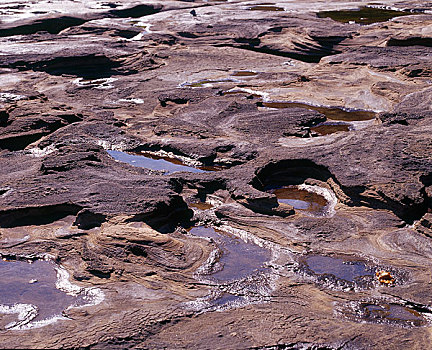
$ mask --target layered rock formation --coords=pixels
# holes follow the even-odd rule
[[[96,288],[100,292],[93,302],[64,309],[60,318],[48,324],[26,322],[25,314],[12,313],[10,300],[0,300],[0,331],[3,348],[298,349],[428,348],[432,305],[430,294],[432,245],[432,123],[432,8],[430,3],[414,1],[353,2],[281,1],[266,5],[259,1],[64,1],[10,1],[0,6],[0,253],[5,261],[48,259],[68,272],[70,283],[86,291]],[[184,165],[185,171],[164,170],[164,160]],[[13,283],[5,279],[0,289],[6,291]],[[10,325],[21,317],[22,330]],[[385,274],[390,282],[379,280]]]

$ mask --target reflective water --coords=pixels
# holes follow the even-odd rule
[[[346,258],[327,256],[313,255],[305,258],[303,262],[309,271],[316,275],[331,275],[339,279],[351,282],[357,281],[363,277],[368,276],[373,277],[375,273],[373,268],[366,265],[363,261],[357,260],[353,260]]]
[[[107,150],[108,154],[116,160],[122,162],[127,163],[134,166],[139,167],[145,168],[153,170],[164,171],[166,175],[182,171],[197,173],[201,173],[212,170],[205,170],[185,165],[183,165],[181,161],[172,158],[168,158],[170,160],[166,160],[167,158],[154,156],[151,157],[147,156],[134,154],[130,154],[125,152],[113,150]]]
[[[320,135],[327,135],[342,131],[342,132],[346,132],[350,130],[350,125],[348,124],[336,123],[329,122],[325,122],[313,127],[311,127],[310,130]]]
[[[371,111],[359,110],[346,110],[341,108],[333,107],[325,107],[309,105],[304,103],[290,102],[260,102],[258,106],[270,108],[275,108],[279,109],[288,108],[303,108],[313,110],[325,115],[327,119],[342,121],[360,121],[371,120],[375,118],[376,113]]]
[[[219,83],[232,82],[235,80],[229,79],[218,79],[214,80],[208,79],[205,79],[201,80],[193,82],[187,82],[180,85],[183,87],[200,88],[205,87],[209,87],[213,85],[211,84]]]
[[[267,192],[276,195],[279,203],[286,204],[290,205],[296,209],[306,211],[317,214],[324,212],[326,207],[328,203],[326,199],[322,196],[316,193],[301,189],[296,186],[284,186],[284,187],[273,189],[268,189]]]
[[[54,317],[62,316],[62,312],[71,306],[83,305],[85,302],[83,298],[66,294],[66,293],[56,288],[57,276],[56,266],[52,261],[37,260],[31,263],[24,261],[6,261],[0,260],[0,305],[5,306],[12,306],[16,304],[29,304],[37,307],[37,316],[31,320],[32,322],[50,319]]]
[[[258,246],[252,243],[246,242],[237,237],[225,232],[217,230],[211,227],[197,226],[189,229],[189,233],[195,236],[209,238],[213,239],[221,253],[216,259],[215,263],[207,273],[215,280],[221,282],[231,281],[241,279],[266,270],[265,263],[270,260],[271,256],[270,251],[264,248]]]
[[[254,11],[271,11],[273,12],[284,11],[284,8],[276,6],[266,5],[259,5],[251,7],[250,6],[249,10]]]
[[[257,72],[249,71],[243,70],[245,71],[237,71],[232,74],[231,75],[231,76],[240,77],[249,77],[258,75],[258,73]]]
[[[364,313],[362,318],[367,320],[380,322],[385,321],[392,323],[402,324],[403,325],[422,326],[427,324],[427,320],[423,317],[421,313],[408,307],[396,304],[389,303],[379,304],[380,305],[374,304],[362,303],[360,307]]]
[[[359,24],[366,25],[380,22],[384,22],[395,17],[402,16],[411,15],[414,13],[408,12],[383,9],[368,7],[362,7],[358,9],[349,10],[333,11],[325,11],[317,13],[318,18],[323,18],[327,17],[339,22],[346,23],[354,22]]]
[[[202,210],[207,210],[213,208],[213,205],[210,204],[203,201],[197,200],[196,201],[190,202],[187,204],[191,207],[196,208]]]

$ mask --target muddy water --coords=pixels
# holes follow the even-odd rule
[[[376,8],[366,7],[362,7],[359,9],[353,10],[331,11],[326,11],[320,12],[316,15],[320,18],[325,18],[327,17],[339,22],[346,23],[354,22],[359,24],[366,25],[380,22],[384,22],[396,17],[401,16],[412,15],[413,13],[409,12],[390,10]]]
[[[341,108],[331,107],[324,107],[309,105],[304,103],[290,102],[260,102],[258,106],[262,107],[282,109],[283,108],[303,108],[313,110],[325,115],[327,119],[339,121],[362,121],[371,120],[375,118],[375,112],[360,110],[346,110]]]
[[[37,260],[31,263],[24,261],[6,261],[0,260],[0,302],[1,308],[14,306],[16,304],[29,304],[37,307],[37,316],[31,320],[33,322],[46,320],[62,316],[62,312],[71,306],[76,306],[85,304],[84,298],[69,295],[62,291],[56,288],[57,274],[54,263],[49,261]]]
[[[363,320],[379,323],[385,323],[396,324],[406,326],[424,326],[428,324],[427,319],[423,316],[422,312],[419,312],[412,308],[394,303],[361,303],[359,307],[359,317]],[[430,311],[426,313],[430,315]]]
[[[290,205],[296,209],[309,212],[315,214],[323,214],[325,211],[328,203],[326,199],[322,196],[316,193],[301,189],[296,186],[284,186],[284,187],[273,189],[268,189],[267,192],[276,195],[278,202],[282,204],[286,204]]]
[[[187,204],[191,207],[196,208],[200,210],[207,210],[213,208],[213,205],[210,204],[203,201],[198,200],[196,201],[190,202]]]
[[[328,135],[338,132],[345,132],[350,131],[350,125],[348,124],[337,123],[329,122],[325,122],[313,127],[311,127],[310,130],[316,133],[321,136]]]
[[[374,278],[375,273],[374,269],[366,265],[363,261],[350,259],[346,258],[315,255],[306,257],[303,261],[304,265],[312,274],[320,276],[331,275],[340,280],[351,282],[355,282],[367,277],[369,280]]]
[[[254,11],[266,11],[275,12],[284,11],[284,8],[276,6],[266,5],[259,5],[251,7],[250,6],[249,10]]]
[[[258,75],[258,73],[257,72],[249,71],[237,71],[232,74],[231,75],[231,76],[238,77],[250,77]]]
[[[220,282],[227,282],[241,279],[267,270],[265,263],[269,261],[271,257],[271,253],[266,249],[258,246],[252,243],[246,242],[228,233],[214,229],[210,227],[201,226],[197,226],[189,229],[189,233],[198,237],[209,238],[213,239],[221,254],[216,259],[215,263],[205,272],[210,279]]]
[[[424,325],[426,321],[419,312],[403,306],[395,304],[387,304],[379,305],[368,304],[364,305],[364,309],[366,312],[366,319],[383,319],[399,323],[410,323],[417,326]]]
[[[135,154],[131,154],[124,152],[112,150],[107,150],[108,154],[116,160],[122,162],[129,164],[133,166],[145,168],[153,170],[164,171],[166,175],[181,171],[197,173],[202,173],[208,171],[213,171],[220,170],[215,167],[193,167],[185,165],[179,160],[172,158],[160,157],[152,155],[146,154],[148,156]]]

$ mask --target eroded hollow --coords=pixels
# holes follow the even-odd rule
[[[72,307],[88,305],[92,302],[92,297],[87,291],[77,286],[70,285],[67,280],[68,274],[52,261],[44,260],[8,260],[4,258],[0,262],[0,274],[2,277],[0,281],[0,314],[5,314],[2,319],[7,319],[6,323],[0,322],[1,326],[7,329],[23,329],[42,326],[53,322],[59,319],[66,319],[63,315],[65,311]]]
[[[230,76],[239,77],[251,77],[259,75],[257,74],[259,73],[252,71],[242,70],[240,71],[236,71]]]
[[[298,186],[285,186],[277,188],[271,188],[267,189],[267,192],[276,195],[279,204],[287,204],[298,210],[308,212],[317,215],[324,215],[329,204],[327,199],[322,195],[302,188]]]
[[[204,79],[200,80],[192,82],[186,82],[181,84],[181,87],[198,88],[210,87],[214,85],[213,84],[225,83],[230,82],[235,82],[234,80],[230,79],[213,79],[215,80],[209,79]]]
[[[192,235],[199,237],[212,239],[219,251],[214,260],[204,268],[200,273],[208,278],[220,282],[227,282],[244,278],[254,274],[266,271],[265,263],[270,260],[272,254],[268,250],[250,242],[246,242],[236,236],[220,230],[205,226],[195,226],[187,230]]]
[[[191,226],[191,220],[193,216],[193,212],[186,204],[181,196],[176,195],[171,197],[168,201],[158,202],[155,207],[151,211],[134,215],[131,219],[127,220],[130,222],[144,222],[152,228],[161,233],[170,233],[175,231],[179,226],[186,227]]]
[[[138,5],[131,8],[123,9],[114,9],[109,11],[109,13],[112,17],[125,18],[137,18],[154,14],[159,12],[162,10],[162,6],[158,5],[152,5],[140,4],[142,5]]]
[[[201,165],[191,166],[187,165],[179,159],[147,152],[131,153],[113,150],[108,150],[107,153],[117,161],[129,164],[133,166],[164,172],[164,175],[169,175],[178,172],[182,172],[203,173],[205,172],[222,170],[222,167]]]
[[[387,42],[387,46],[397,46],[402,47],[417,46],[421,46],[432,47],[432,38],[428,37],[411,37],[404,39],[390,38]]]
[[[338,132],[346,132],[350,131],[350,125],[348,124],[342,123],[330,122],[326,121],[326,122],[318,124],[319,125],[310,128],[311,131],[319,135],[323,136],[332,134]]]
[[[76,215],[83,209],[80,206],[71,204],[60,204],[58,205],[53,205],[36,207],[32,207],[17,209],[13,209],[0,212],[0,228],[9,228],[34,225],[44,225],[53,223],[70,215]]]
[[[374,281],[375,271],[374,267],[368,266],[364,260],[351,257],[342,257],[318,255],[311,255],[300,258],[300,270],[308,275],[316,278],[320,282],[328,282],[337,285],[357,286],[366,287],[371,287]]]
[[[371,111],[361,110],[346,109],[337,107],[332,107],[316,106],[303,103],[295,102],[285,102],[270,101],[266,102],[258,102],[257,104],[259,107],[263,107],[279,109],[288,108],[303,108],[307,109],[314,110],[326,116],[327,120],[342,121],[365,121],[374,119],[376,117],[376,113]]]
[[[261,191],[265,191],[271,188],[279,188],[292,185],[301,185],[308,179],[314,179],[325,182],[332,177],[331,173],[324,167],[316,164],[309,160],[303,159],[297,160],[284,160],[270,163],[257,171],[254,179],[252,182],[253,187]]]
[[[326,255],[311,254],[303,256],[299,259],[298,272],[314,279],[315,282],[326,287],[340,289],[369,289],[378,286],[383,286],[390,287],[404,283],[407,279],[406,273],[387,266],[385,267],[379,266],[359,257],[344,255]]]
[[[10,28],[2,29],[0,31],[0,37],[4,37],[18,35],[23,35],[34,34],[42,31],[47,32],[51,34],[58,34],[63,30],[74,26],[78,26],[85,23],[87,21],[84,19],[66,16],[62,16],[64,17],[43,19],[36,21],[31,24],[18,26]]]
[[[336,21],[344,23],[348,23],[353,22],[364,25],[387,21],[393,18],[401,16],[411,15],[414,14],[410,12],[391,10],[383,9],[371,7],[362,7],[358,9],[347,10],[333,11],[325,11],[317,13],[318,18],[330,18]]]
[[[256,11],[275,12],[279,12],[284,11],[284,8],[276,6],[268,5],[257,5],[249,8],[250,11]]]
[[[427,326],[432,313],[429,308],[410,302],[391,302],[383,300],[368,300],[370,301],[355,302],[341,306],[338,311],[341,314],[349,319],[359,322],[368,322],[372,323],[396,325],[406,327],[416,327]]]
[[[89,79],[97,78],[108,77],[116,73],[115,68],[120,68],[120,63],[114,61],[103,55],[97,55],[91,54],[91,55],[67,57],[60,57],[45,61],[32,63],[22,62],[15,62],[12,66],[21,70],[31,69],[35,71],[43,71],[52,75],[68,75],[81,77]]]
[[[215,288],[210,295],[202,299],[197,305],[199,309],[211,309],[220,310],[229,307],[239,306],[261,301],[270,288],[269,283],[270,268],[266,265],[271,259],[272,255],[271,251],[252,242],[244,240],[230,233],[214,228],[206,226],[193,226],[187,230],[192,235],[210,240],[216,249],[210,255],[205,264],[198,269],[196,276],[199,279],[214,284]]]

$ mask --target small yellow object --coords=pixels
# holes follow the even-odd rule
[[[378,280],[380,283],[389,285],[390,284],[394,284],[395,280],[395,279],[389,272],[381,270],[376,272],[376,276]]]

